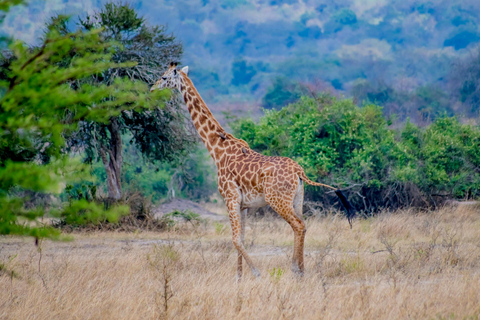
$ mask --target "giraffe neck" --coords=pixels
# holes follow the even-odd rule
[[[181,86],[180,90],[193,122],[203,142],[207,148],[210,154],[218,166],[221,158],[225,152],[225,147],[222,141],[226,137],[233,138],[230,134],[226,133],[222,126],[217,121],[201,97],[191,81],[184,72],[180,72],[181,76]]]

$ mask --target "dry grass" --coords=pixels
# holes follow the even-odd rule
[[[386,213],[377,218],[355,221],[352,231],[344,218],[335,216],[309,220],[306,245],[306,273],[304,279],[297,279],[289,269],[292,250],[293,235],[288,225],[280,219],[249,220],[247,234],[248,249],[262,273],[261,279],[254,279],[248,270],[242,282],[236,283],[236,253],[231,244],[228,224],[184,225],[167,233],[109,233],[77,234],[73,242],[43,242],[40,253],[30,239],[0,238],[0,262],[4,264],[0,272],[0,319],[147,319],[164,318],[187,319],[379,319],[449,319],[480,318],[480,209],[476,206],[443,209],[427,214],[416,214],[412,212]]]

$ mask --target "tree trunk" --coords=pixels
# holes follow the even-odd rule
[[[111,136],[109,145],[101,146],[99,151],[107,174],[107,179],[108,197],[113,200],[118,200],[122,197],[121,178],[121,173],[123,160],[122,153],[122,143],[120,131],[117,118],[112,118],[108,126]]]

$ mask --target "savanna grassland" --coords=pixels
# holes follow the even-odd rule
[[[263,275],[257,280],[245,269],[242,281],[237,283],[235,278],[237,254],[231,243],[228,222],[188,223],[178,224],[167,232],[114,233],[110,232],[76,233],[70,242],[43,241],[37,249],[31,239],[12,237],[0,237],[0,260],[3,264],[0,279],[0,319],[152,319],[161,318],[184,319],[372,319],[478,319],[480,311],[480,209],[475,203],[423,213],[404,211],[392,213],[385,212],[374,218],[355,220],[352,230],[341,215],[307,219],[306,256],[306,273],[303,279],[296,278],[289,269],[293,240],[291,229],[283,220],[273,216],[261,218],[249,217],[247,224],[246,246]]]

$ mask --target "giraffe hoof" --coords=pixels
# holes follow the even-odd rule
[[[304,271],[299,268],[296,264],[292,264],[291,269],[294,274],[298,277],[300,277],[300,278],[304,276]]]
[[[296,277],[301,278],[305,277],[304,276],[304,272],[302,271],[297,272],[295,273]]]
[[[257,270],[259,269],[254,268],[252,269],[252,273],[256,278],[260,278],[261,275],[259,271]]]

